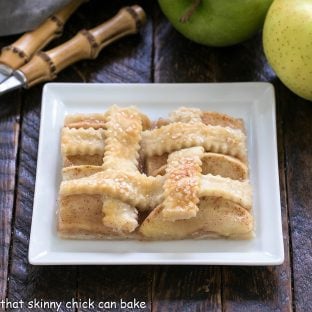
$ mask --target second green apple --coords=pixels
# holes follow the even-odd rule
[[[312,0],[275,0],[270,9],[266,17],[263,34],[263,43],[266,56],[270,64],[275,71],[277,75],[286,86],[298,95],[308,100],[312,101]]]

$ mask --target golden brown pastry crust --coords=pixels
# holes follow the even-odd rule
[[[114,238],[167,239],[199,238],[215,236],[224,236],[234,238],[250,238],[253,229],[252,204],[252,192],[248,177],[247,153],[245,129],[242,121],[219,113],[204,112],[194,108],[181,108],[171,114],[168,120],[161,119],[153,124],[153,129],[147,117],[142,114],[134,107],[122,108],[113,105],[105,114],[76,115],[67,117],[62,131],[63,179],[60,188],[60,201],[58,229],[60,237],[71,238],[83,238],[110,239]]]
[[[73,114],[75,115],[70,115],[66,116],[64,122],[64,126],[70,128],[86,128],[101,129],[105,128],[106,118],[105,114]]]
[[[195,147],[191,148],[185,149],[171,153],[168,158],[168,163],[166,169],[166,179],[164,183],[164,200],[162,204],[163,205],[162,216],[165,220],[173,221],[183,219],[188,219],[196,216],[198,209],[197,205],[200,201],[199,196],[201,185],[201,159],[204,153],[204,149],[201,147]]]
[[[104,172],[111,173],[112,171],[117,172],[121,171],[134,174],[139,174],[138,165],[140,142],[142,129],[142,121],[140,113],[134,107],[124,108],[120,108],[113,106],[108,111],[106,115],[105,146],[104,156],[102,165]],[[113,196],[115,192],[111,192],[106,191],[103,196],[103,224],[113,229],[117,232],[133,232],[138,226],[138,212],[134,205],[124,202]],[[119,182],[119,189],[123,191],[124,185],[127,181]]]
[[[103,155],[104,151],[104,129],[96,129],[90,128],[86,129],[82,128],[71,128],[65,127],[62,129],[61,142],[61,148],[63,156],[78,155]]]
[[[238,158],[243,161],[246,161],[247,156],[246,143],[246,135],[240,130],[226,127],[206,125],[202,123],[192,124],[194,123],[187,123],[177,122],[152,130],[147,130],[142,133],[142,140],[141,144],[143,152],[148,156],[161,155],[165,153],[169,153],[189,147],[198,146],[204,147],[206,151],[208,151],[230,155]]]

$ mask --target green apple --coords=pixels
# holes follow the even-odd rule
[[[283,83],[296,94],[308,100],[312,100],[312,0],[275,0],[272,5],[269,11],[265,21],[263,33],[263,42],[265,54],[270,64]]]
[[[227,46],[239,43],[249,38],[253,35],[262,27],[266,13],[273,0],[159,0],[160,7],[165,15],[176,29],[186,37],[198,43],[210,46]]]

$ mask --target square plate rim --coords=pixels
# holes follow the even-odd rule
[[[30,264],[43,265],[66,265],[76,264],[80,265],[85,264],[144,264],[184,264],[239,265],[277,265],[283,263],[284,259],[284,251],[281,218],[281,210],[277,214],[278,223],[277,230],[279,233],[278,250],[277,254],[261,253],[261,260],[252,260],[244,255],[240,259],[226,260],[219,257],[212,259],[206,256],[206,260],[195,258],[203,253],[191,253],[193,257],[191,262],[189,258],[185,260],[178,257],[163,259],[152,258],[143,260],[130,258],[122,261],[119,260],[118,254],[110,254],[109,259],[103,259],[103,257],[98,257],[99,253],[103,256],[103,252],[93,252],[89,253],[79,252],[74,252],[74,261],[70,256],[71,252],[67,253],[62,251],[58,252],[52,251],[47,251],[43,252],[38,256],[35,252],[36,245],[33,235],[33,218],[32,222],[28,255]],[[106,89],[113,88],[134,88],[143,89],[147,87],[152,88],[220,88],[220,87],[241,89],[248,88],[253,88],[258,90],[260,95],[268,91],[272,100],[272,114],[275,124],[274,128],[273,143],[275,147],[273,151],[275,163],[278,165],[277,158],[277,154],[275,100],[275,94],[273,84],[266,82],[232,82],[228,83],[145,83],[141,84],[117,83],[102,84],[100,83],[49,83],[44,86],[42,97],[42,103],[39,140],[38,153],[38,164],[39,158],[42,153],[41,142],[43,127],[42,122],[46,107],[49,102],[45,97],[54,93],[58,93],[60,89],[77,88],[81,89],[100,88]],[[35,208],[36,194],[38,189],[37,182],[39,182],[37,169],[34,203]],[[277,170],[277,178],[278,201],[280,206],[279,178]],[[166,253],[149,253],[149,255],[163,255]],[[83,257],[78,260],[77,255]],[[204,254],[209,256],[209,253]]]

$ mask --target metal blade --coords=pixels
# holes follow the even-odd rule
[[[0,64],[0,83],[1,83],[7,79],[12,75],[13,71],[14,70],[10,67],[4,64]]]
[[[21,79],[16,78],[18,77],[12,76],[7,79],[8,80],[3,81],[0,85],[0,95],[13,90],[20,88],[24,85],[24,81]]]
[[[1,83],[6,80],[6,79],[10,76],[5,74],[0,72],[0,83]]]

